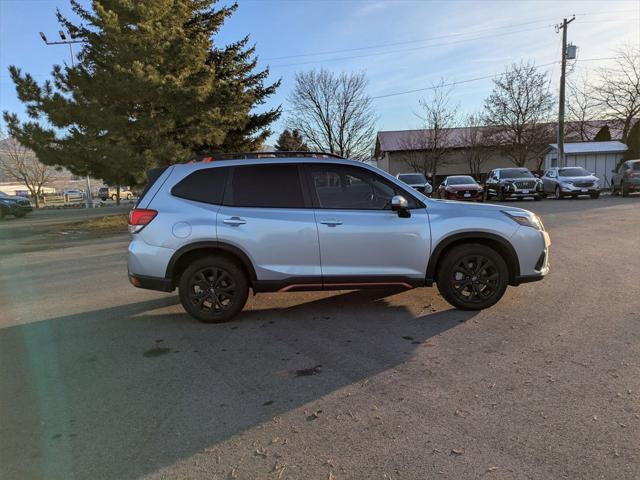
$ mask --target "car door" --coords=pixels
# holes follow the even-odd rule
[[[251,260],[259,281],[301,280],[321,282],[321,276],[318,235],[314,212],[306,191],[302,185],[300,167],[295,163],[275,164],[266,163],[233,167],[229,175],[222,205],[217,215],[217,237],[219,242],[238,248]]]
[[[487,192],[493,194],[497,194],[497,190],[496,186],[497,182],[497,172],[495,171],[491,171],[485,183],[486,188]]]
[[[552,168],[548,170],[542,178],[543,182],[543,189],[544,193],[551,193],[555,192],[555,188],[557,183],[557,175],[556,170]]]
[[[430,253],[430,230],[427,209],[413,194],[378,174],[365,168],[347,165],[325,163],[320,164],[308,164],[306,168],[308,182],[314,204],[320,245],[321,268],[325,287],[346,283],[377,283],[400,282],[404,279],[425,279],[427,263]],[[394,195],[402,195],[408,200],[411,215],[407,218],[401,218],[398,213],[391,210],[391,200]]]

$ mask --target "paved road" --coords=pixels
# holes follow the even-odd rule
[[[543,282],[509,289],[501,304],[477,314],[451,310],[433,290],[263,294],[252,299],[240,320],[224,325],[202,325],[185,316],[173,295],[137,290],[125,283],[125,237],[87,241],[67,247],[0,256],[0,478],[93,479],[171,478],[242,479],[418,479],[435,478],[540,479],[579,478],[631,479],[640,477],[640,284],[639,280],[640,198],[511,203],[541,212],[552,237],[552,274]]]

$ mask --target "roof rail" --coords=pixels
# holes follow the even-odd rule
[[[342,156],[331,153],[311,151],[263,151],[259,152],[242,152],[230,153],[216,152],[206,155],[200,156],[188,163],[201,162],[210,162],[222,160],[226,160],[272,158],[287,158],[292,157],[315,158],[330,158],[345,159]]]

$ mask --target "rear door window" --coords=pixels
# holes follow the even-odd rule
[[[198,170],[192,173],[176,184],[171,191],[172,195],[182,198],[199,202],[213,204],[222,204],[228,174],[230,169],[227,167],[216,167]]]
[[[232,171],[228,189],[225,195],[224,205],[240,207],[275,208],[304,208],[308,206],[303,192],[298,164],[264,164],[259,165],[235,166]]]

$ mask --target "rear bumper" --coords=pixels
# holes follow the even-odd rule
[[[172,292],[175,288],[171,279],[152,277],[138,275],[134,275],[129,272],[128,275],[130,283],[134,286],[138,288],[167,292]]]

